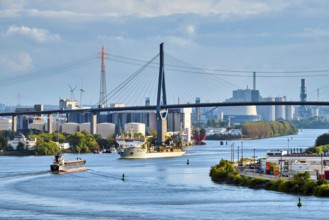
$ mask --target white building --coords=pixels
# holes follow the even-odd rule
[[[10,146],[14,149],[12,150],[17,150],[17,145],[18,147],[19,143],[23,143],[24,144],[24,148],[28,150],[33,150],[35,146],[37,141],[36,138],[30,139],[32,140],[27,140],[25,136],[22,134],[20,133],[15,136],[14,140],[9,140],[8,142],[8,146]]]
[[[183,126],[182,128],[184,131],[186,135],[186,141],[189,142],[191,141],[191,132],[192,122],[191,120],[192,108],[183,108],[182,110],[181,108],[181,113],[183,113],[183,121],[182,126]]]
[[[0,118],[0,130],[11,130],[12,126],[12,119],[6,118]]]
[[[62,150],[70,149],[70,147],[69,143],[64,143],[54,142],[56,143],[59,148],[60,146],[61,151]]]

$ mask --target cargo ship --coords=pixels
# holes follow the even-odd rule
[[[84,166],[84,165],[86,162],[86,160],[84,160],[79,157],[75,160],[65,160],[63,156],[63,155],[59,154],[61,155],[56,155],[53,162],[50,166],[50,168],[51,172],[59,174],[60,173],[78,172],[87,170]]]
[[[153,146],[148,147],[148,144],[146,139],[136,138],[121,139],[121,138],[116,140],[119,145],[118,149],[118,153],[122,159],[141,159],[156,158],[177,157],[181,156],[185,154],[185,151],[181,148],[177,147],[165,146],[161,146],[157,147]]]
[[[203,128],[198,128],[194,130],[193,133],[193,137],[196,145],[204,145],[207,144],[203,141],[206,139],[206,130]]]

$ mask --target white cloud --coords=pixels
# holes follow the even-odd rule
[[[45,0],[40,0],[38,4],[37,4],[32,1],[23,2],[25,3],[15,6],[15,1],[6,1],[8,8],[20,11],[11,11],[11,13],[17,13],[26,14],[30,16],[51,17],[57,18],[78,17],[102,17],[106,16],[117,17],[128,16],[149,17],[166,16],[179,13],[191,13],[201,15],[205,15],[216,14],[224,16],[233,15],[248,15],[261,13],[273,10],[281,10],[287,7],[291,4],[302,4],[297,1],[288,2],[281,0],[270,0],[266,1],[258,0],[190,0],[168,0],[164,1],[144,0],[126,0],[122,1],[114,0],[77,0],[49,2]],[[10,15],[9,11],[0,11],[0,15]]]
[[[9,71],[14,72],[24,72],[32,70],[34,68],[33,63],[32,57],[28,53],[24,52],[20,52],[15,55],[11,56],[11,57],[3,55],[4,56],[0,56],[0,63],[3,68]]]
[[[116,36],[102,35],[98,35],[97,38],[101,40],[117,41],[118,43],[118,41],[122,42],[126,39],[122,36]]]
[[[188,25],[185,30],[188,34],[192,35],[196,33],[196,29],[194,25]]]
[[[10,17],[17,17],[20,11],[21,10],[11,9],[3,9],[5,10],[0,10],[0,18],[3,17],[3,18]]]
[[[316,38],[321,37],[329,37],[329,29],[313,28],[309,28],[305,29],[303,34],[300,35],[307,37],[312,37]]]
[[[38,42],[56,41],[60,40],[60,35],[56,34],[51,34],[47,29],[33,28],[28,27],[24,26],[17,26],[13,25],[9,27],[6,33],[7,36],[18,35],[24,36],[32,39]]]
[[[192,43],[189,39],[179,38],[181,37],[170,36],[172,37],[168,37],[169,43],[171,43],[179,46],[182,47],[190,46]]]
[[[30,16],[36,17],[40,17],[59,18],[63,19],[68,18],[76,18],[74,17],[80,18],[84,17],[87,18],[91,18],[96,16],[90,13],[84,13],[66,10],[57,10],[59,11],[53,10],[41,10],[33,8],[34,9],[30,9],[26,10],[26,14]]]
[[[24,8],[26,4],[26,1],[24,0],[17,1],[7,0],[0,0],[0,18],[3,17],[16,17],[21,13]]]

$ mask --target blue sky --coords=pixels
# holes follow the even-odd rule
[[[75,93],[76,99],[80,99],[78,90],[82,87],[86,90],[83,96],[83,104],[95,104],[99,98],[100,62],[98,55],[103,45],[110,55],[128,57],[147,61],[158,53],[160,43],[164,42],[166,52],[195,66],[206,69],[220,69],[248,71],[237,76],[223,76],[224,80],[231,82],[238,88],[252,87],[251,72],[275,72],[273,73],[258,73],[257,86],[263,96],[287,96],[289,100],[299,98],[300,79],[305,77],[309,93],[319,88],[323,89],[328,83],[329,71],[319,72],[312,72],[312,70],[329,70],[329,53],[329,1],[277,0],[260,1],[256,0],[168,0],[164,1],[148,0],[60,0],[56,1],[36,0],[0,0],[0,102],[7,105],[58,104],[59,98],[70,98],[69,85],[78,87]],[[137,70],[139,66],[113,61],[110,56],[106,61],[107,87],[108,92]],[[290,71],[311,71],[308,73],[283,73]],[[193,101],[195,94],[190,99],[186,97],[183,101]],[[285,75],[294,77],[280,77]]]

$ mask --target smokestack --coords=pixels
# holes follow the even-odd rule
[[[301,102],[305,102],[307,97],[306,91],[305,80],[306,79],[301,79],[301,89],[300,96]]]
[[[150,99],[151,98],[147,97],[145,99],[145,106],[150,106]]]
[[[253,72],[253,90],[256,90],[256,72]]]

